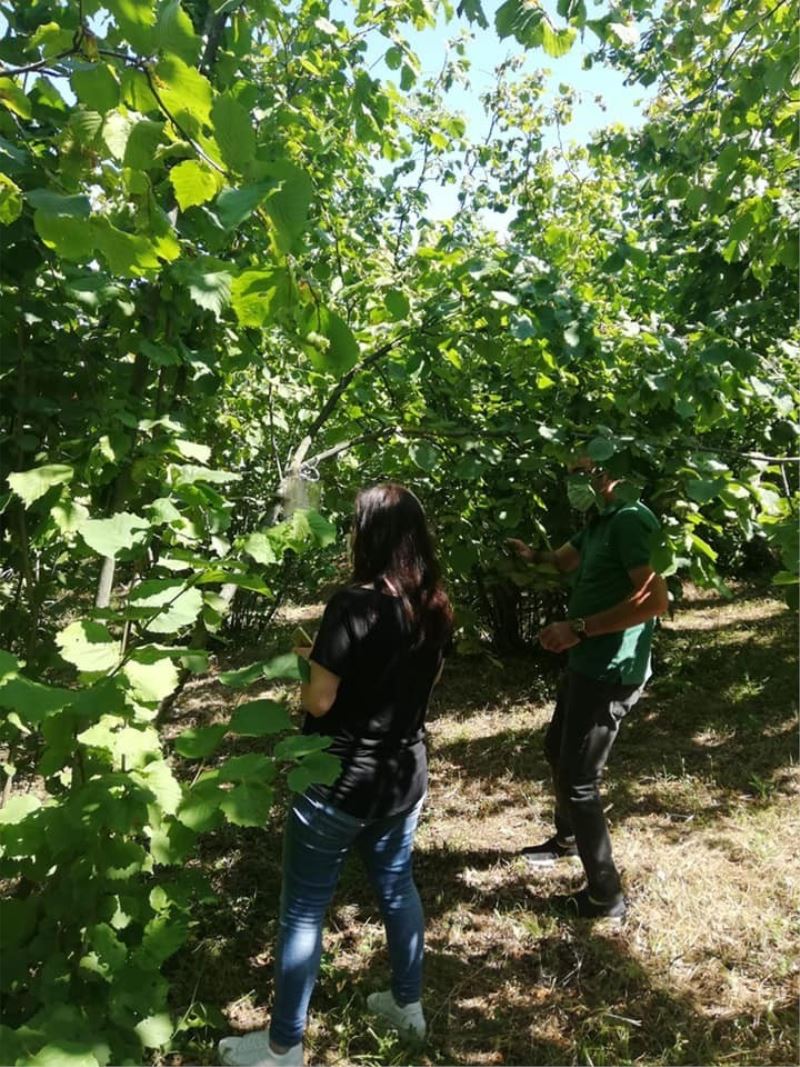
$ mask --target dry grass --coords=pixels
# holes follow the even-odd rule
[[[623,926],[561,921],[548,908],[548,896],[581,883],[579,866],[533,877],[517,857],[518,849],[550,833],[551,799],[541,743],[550,712],[540,661],[517,660],[500,669],[482,660],[452,662],[438,692],[430,720],[431,793],[418,838],[416,874],[427,917],[426,1003],[431,1033],[425,1049],[410,1052],[372,1029],[363,1012],[365,993],[386,984],[388,965],[376,907],[356,862],[347,868],[331,913],[321,977],[314,997],[308,1038],[309,1062],[375,1064],[788,1064],[797,1062],[798,841],[795,622],[780,602],[744,592],[732,605],[697,595],[658,635],[657,677],[623,729],[612,756],[605,790],[615,849],[633,906]],[[267,832],[223,830],[209,838],[202,858],[222,902],[202,915],[195,944],[176,964],[175,980],[201,1001],[222,1005],[231,1028],[246,1030],[267,1023],[279,875],[279,812]],[[210,721],[228,698],[221,688],[202,684],[188,692],[179,713]],[[208,1029],[173,1063],[213,1063],[213,1033]]]

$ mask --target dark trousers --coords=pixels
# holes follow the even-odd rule
[[[558,839],[564,844],[574,840],[587,876],[589,893],[596,901],[616,901],[621,895],[621,881],[613,860],[610,838],[599,791],[602,773],[622,720],[641,695],[644,685],[625,685],[595,680],[569,669],[559,689],[555,710],[545,738],[545,751],[552,770],[556,797],[555,822]]]

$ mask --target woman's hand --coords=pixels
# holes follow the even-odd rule
[[[312,651],[312,646],[297,646],[292,648],[292,652],[296,655],[308,660]]]

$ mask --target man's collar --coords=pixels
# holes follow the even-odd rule
[[[603,507],[598,509],[598,515],[603,518],[609,517],[615,513],[624,506],[625,501],[612,498],[610,502]]]

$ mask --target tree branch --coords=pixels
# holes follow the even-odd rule
[[[145,75],[150,90],[160,110],[180,135],[195,151],[205,162],[225,178],[230,178],[228,172],[209,156],[202,147],[181,125],[165,104],[156,87],[149,65],[140,59],[115,50],[99,49],[97,54],[104,55],[123,60],[126,64],[138,70]]]
[[[73,45],[72,47],[61,52],[54,56],[50,56],[20,67],[9,68],[0,62],[0,76],[5,77],[14,77],[37,71],[44,71],[57,76],[59,72],[49,69],[51,65],[63,59],[78,53],[80,49],[79,45]]]
[[[203,73],[208,73],[215,63],[227,17],[227,11],[214,16],[210,11],[207,23],[207,36],[205,49],[199,65],[199,70]]]
[[[360,435],[348,441],[341,442],[303,462],[302,467],[315,468],[320,463],[360,444],[376,441],[386,437],[396,436],[411,437],[429,440],[471,438],[498,439],[514,439],[514,431],[477,430],[473,428],[456,429],[450,430],[394,425]]]

